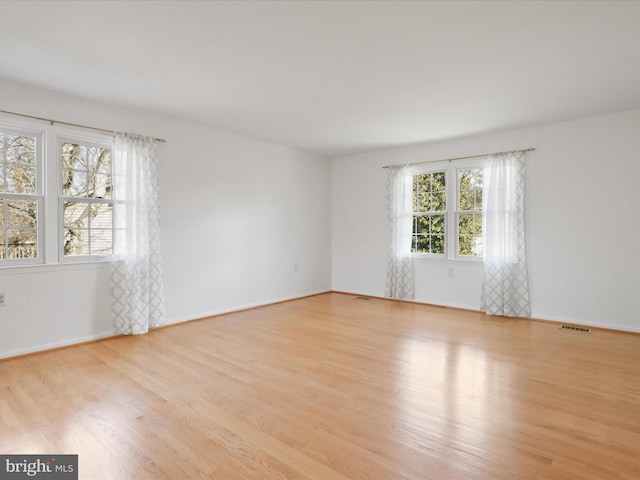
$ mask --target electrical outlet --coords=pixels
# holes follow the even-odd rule
[[[0,292],[0,306],[4,306],[5,304],[5,294],[4,292]]]

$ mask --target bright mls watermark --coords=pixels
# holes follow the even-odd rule
[[[78,480],[78,455],[0,455],[0,480],[38,479],[45,480]]]

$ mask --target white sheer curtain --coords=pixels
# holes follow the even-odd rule
[[[529,317],[530,313],[528,278],[525,254],[524,214],[525,164],[524,151],[493,154],[487,157],[484,167],[483,194],[484,199],[483,226],[485,248],[484,265],[484,280],[482,289],[481,308],[489,314],[516,317]]]
[[[159,202],[156,139],[124,133],[115,133],[113,162],[114,174],[114,254],[111,271],[111,305],[113,325],[117,333],[128,334],[142,334],[147,332],[149,328],[163,324],[165,320],[164,299],[161,268],[159,226]]]
[[[412,221],[412,191],[413,179],[410,167],[401,165],[388,167],[387,199],[388,203],[388,216],[390,231],[390,247],[387,271],[386,292],[386,297],[401,299],[414,299],[414,272],[411,255]]]

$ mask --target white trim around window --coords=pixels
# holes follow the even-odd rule
[[[58,259],[60,263],[69,263],[99,261],[110,261],[113,251],[113,199],[112,195],[113,169],[111,163],[113,145],[111,139],[104,141],[77,136],[58,135],[56,152],[58,204]],[[86,156],[84,165],[65,165],[63,158],[63,150],[65,146],[76,146],[81,148]],[[71,207],[79,207],[75,210],[85,210],[86,221],[82,227],[66,225],[67,210]],[[73,249],[67,247],[69,232],[81,233],[85,236],[84,241],[84,247]],[[109,152],[108,167],[96,169],[91,164],[90,155],[96,156],[103,152]],[[77,182],[77,187],[70,186],[64,191],[64,180],[71,174],[81,175],[82,180]],[[105,232],[100,241],[110,243],[97,248],[94,244],[94,238],[101,238],[95,232]],[[107,193],[96,191],[98,184],[106,185]],[[97,220],[102,217],[107,217],[101,221],[101,225],[96,226]],[[102,181],[92,181],[91,177],[106,179]],[[93,214],[94,210],[98,215]]]
[[[452,162],[444,161],[417,165],[412,168],[412,175],[419,175],[438,172],[445,172],[446,208],[444,212],[444,233],[445,237],[443,253],[423,253],[415,251],[415,243],[412,242],[412,258],[416,259],[437,260],[452,260],[468,262],[482,262],[484,258],[480,255],[464,255],[459,253],[459,224],[458,220],[460,215],[481,215],[481,194],[477,206],[473,206],[473,210],[460,210],[459,172],[464,170],[477,169],[482,169],[484,158]],[[481,223],[479,227],[479,239],[475,237],[476,243],[481,243]],[[476,251],[481,251],[481,245],[477,245]],[[476,217],[475,221],[482,221]]]
[[[0,267],[40,264],[44,263],[44,224],[45,220],[43,163],[44,151],[43,131],[26,127],[0,124],[0,134],[2,138],[0,147]],[[22,210],[21,216],[27,219],[26,223],[21,223],[18,217],[9,214],[12,209]],[[22,241],[12,248],[10,243],[12,235],[23,235]],[[20,142],[17,146],[10,146],[9,137]],[[31,239],[35,233],[35,245],[31,245]],[[23,160],[23,154],[32,160]],[[17,154],[21,159],[13,158]],[[28,206],[35,206],[35,211]],[[33,148],[32,155],[28,152]],[[33,221],[33,226],[27,225]],[[10,148],[15,151],[9,153]],[[22,188],[17,186],[23,184]]]
[[[61,187],[62,171],[60,152],[61,141],[67,141],[106,148],[112,148],[113,138],[108,134],[92,133],[88,135],[86,130],[63,125],[44,125],[38,121],[0,114],[0,131],[15,135],[27,135],[36,138],[36,188],[34,193],[18,193],[6,191],[0,192],[0,201],[5,202],[9,199],[14,200],[25,200],[37,201],[37,256],[33,258],[0,259],[0,269],[21,270],[22,266],[36,269],[57,265],[101,263],[111,261],[111,255],[80,255],[72,257],[64,255],[63,234],[63,201]],[[88,198],[89,203],[108,203],[112,201],[99,198]],[[0,167],[6,168],[7,164],[6,158],[3,153],[0,162]],[[6,213],[4,223],[0,230],[6,230]]]

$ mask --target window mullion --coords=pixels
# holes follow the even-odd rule
[[[57,198],[59,191],[58,186],[60,176],[56,160],[57,144],[55,135],[45,134],[44,162],[43,170],[44,176],[43,180],[44,194],[43,204],[45,221],[44,230],[45,243],[44,246],[45,263],[52,263],[57,261],[58,257],[57,253],[58,245],[58,228],[59,214]]]
[[[447,213],[446,217],[447,221],[446,228],[446,259],[454,259],[457,246],[456,233],[457,235],[456,220],[456,213],[458,201],[457,192],[457,180],[454,168],[450,163],[447,169]]]

